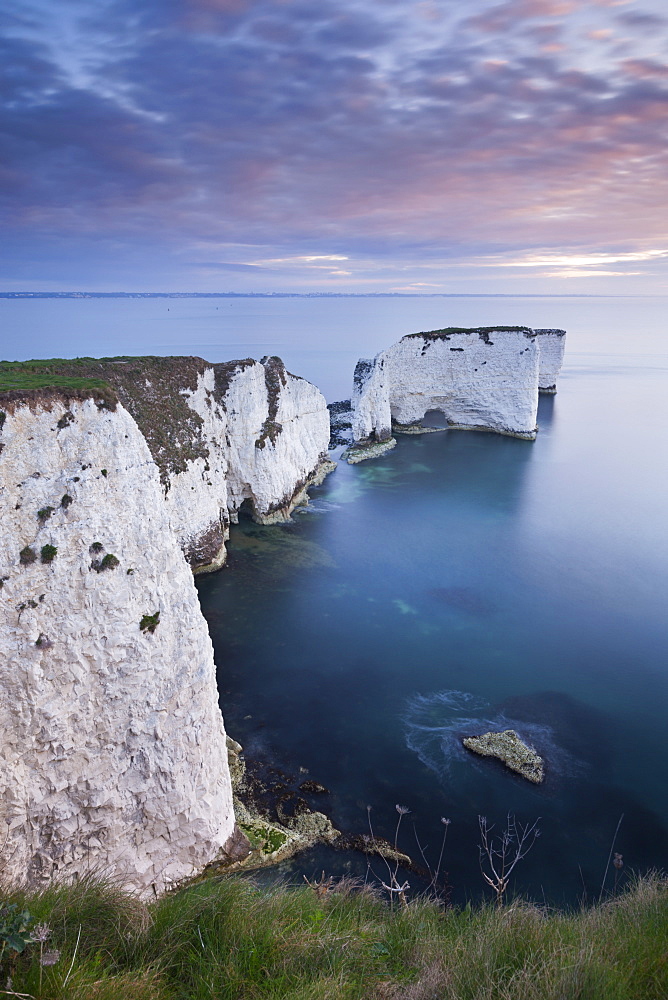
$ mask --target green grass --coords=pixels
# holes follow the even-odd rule
[[[100,409],[115,409],[119,401],[130,413],[138,425],[159,468],[164,485],[168,486],[172,474],[184,471],[190,461],[209,458],[209,448],[202,431],[204,420],[188,404],[187,393],[196,389],[203,373],[210,368],[214,374],[214,387],[206,396],[210,405],[223,404],[234,373],[254,363],[252,359],[212,364],[200,358],[188,356],[118,356],[120,357],[31,360],[23,362],[0,361],[0,405],[4,393],[8,405],[20,398],[32,403],[42,397],[48,401],[54,397],[93,398]],[[282,364],[270,366],[266,376],[269,395],[269,416],[265,437],[274,442],[281,428],[270,415],[277,412],[276,392],[283,376]],[[75,420],[74,414],[68,409],[57,422],[58,431],[65,431]],[[0,411],[0,429],[5,414]]]
[[[551,912],[517,900],[501,910],[488,905],[445,910],[428,901],[416,899],[405,908],[392,909],[372,891],[341,883],[320,897],[310,887],[259,889],[246,878],[230,877],[206,880],[145,903],[111,884],[87,878],[70,887],[51,886],[39,892],[12,892],[4,896],[53,928],[48,947],[62,951],[57,965],[39,970],[39,945],[30,945],[12,968],[13,989],[41,1000],[231,1000],[334,1000],[657,1000],[668,995],[668,883],[656,875],[636,880],[624,893],[598,906],[571,913]]]
[[[30,390],[46,388],[62,388],[87,391],[102,390],[109,390],[109,383],[104,379],[88,376],[85,371],[95,360],[88,358],[65,360],[59,359],[33,360],[22,362],[0,361],[0,392],[16,390]],[[81,368],[81,374],[77,373]]]

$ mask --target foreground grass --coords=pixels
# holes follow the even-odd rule
[[[440,909],[431,902],[415,900],[406,908],[392,909],[369,890],[361,891],[343,883],[319,898],[310,887],[260,889],[242,877],[211,880],[176,891],[147,904],[109,883],[88,879],[73,886],[49,887],[39,893],[4,892],[3,900],[17,903],[52,930],[47,946],[62,953],[54,967],[41,967],[39,945],[32,943],[10,968],[4,958],[0,995],[11,972],[11,995],[28,995],[41,1000],[251,1000],[359,998],[366,1000],[623,1000],[659,1000],[668,996],[668,881],[655,875],[640,879],[619,896],[593,908],[572,913],[549,912],[519,901],[502,908]]]

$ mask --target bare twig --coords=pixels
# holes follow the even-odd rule
[[[479,856],[481,873],[485,881],[495,892],[497,905],[502,905],[511,875],[518,862],[523,859],[533,846],[540,833],[538,826],[539,818],[531,824],[522,825],[518,823],[514,815],[508,814],[506,826],[502,833],[496,837],[492,837],[493,826],[489,826],[486,817],[479,815],[479,823],[481,842],[479,846]],[[484,871],[486,865],[488,872]]]
[[[390,894],[390,898],[393,899],[393,894],[398,894],[398,897],[403,906],[407,906],[408,902],[405,893],[411,887],[407,880],[403,885],[399,885],[397,881],[393,877],[393,885],[389,886],[381,881],[381,884],[386,891]]]
[[[371,846],[376,842],[376,840],[371,820],[371,806],[368,804],[367,809],[368,824],[371,838]],[[391,881],[393,875],[392,870],[386,857],[381,854],[388,871],[388,875]]]
[[[416,827],[414,822],[413,827],[415,840],[417,845],[422,859],[429,874],[432,878],[430,885],[433,884],[434,875],[428,860],[426,856],[425,851],[419,840]]]
[[[376,875],[368,862],[368,867],[384,889],[390,893],[390,902],[393,903],[395,893],[403,906],[408,905],[405,893],[409,886],[408,882],[400,885],[397,878],[400,862],[400,853],[398,847],[398,836],[403,816],[411,812],[407,807],[397,804],[395,808],[398,814],[398,821],[395,829],[394,844],[394,868],[390,863],[384,852],[378,848],[379,844],[376,840],[371,821],[371,807],[367,806],[368,823],[370,834],[370,847],[377,845],[377,851],[383,859],[387,870],[389,885]]]
[[[622,813],[619,818],[615,832],[613,837],[607,862],[601,886],[598,903],[600,903],[603,895],[606,880],[614,849],[616,839],[625,814]]]
[[[437,882],[441,867],[447,836],[448,829],[451,822],[450,818],[441,817],[441,823],[444,825],[444,829],[440,852],[435,873],[430,884],[429,888],[437,889]]]
[[[411,811],[406,807],[398,804],[395,807],[399,817],[397,823],[395,831],[394,847],[396,852],[398,849],[398,838],[399,830],[401,823],[402,817]]]
[[[333,876],[325,877],[325,872],[322,871],[320,879],[312,882],[304,875],[303,877],[305,882],[313,889],[317,897],[321,899],[326,895],[334,883],[334,879]]]

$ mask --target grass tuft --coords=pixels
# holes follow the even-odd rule
[[[39,949],[34,944],[13,959],[12,988],[41,1000],[223,1000],[277,1000],[289,997],[304,1000],[513,1000],[653,1000],[668,995],[668,965],[665,948],[668,931],[668,881],[657,873],[635,880],[621,895],[578,912],[551,912],[518,899],[503,908],[491,905],[448,910],[427,899],[414,899],[407,907],[391,908],[371,889],[344,880],[318,895],[310,886],[259,888],[246,877],[216,877],[172,892],[146,904],[113,882],[90,876],[71,886],[53,885],[40,891],[15,890],[2,893],[4,902],[15,903],[52,929],[51,945],[63,954],[54,966],[39,970]]]

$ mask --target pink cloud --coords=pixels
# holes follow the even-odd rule
[[[622,71],[627,75],[632,77],[648,79],[663,79],[668,78],[668,65],[647,59],[626,59],[621,62]]]

